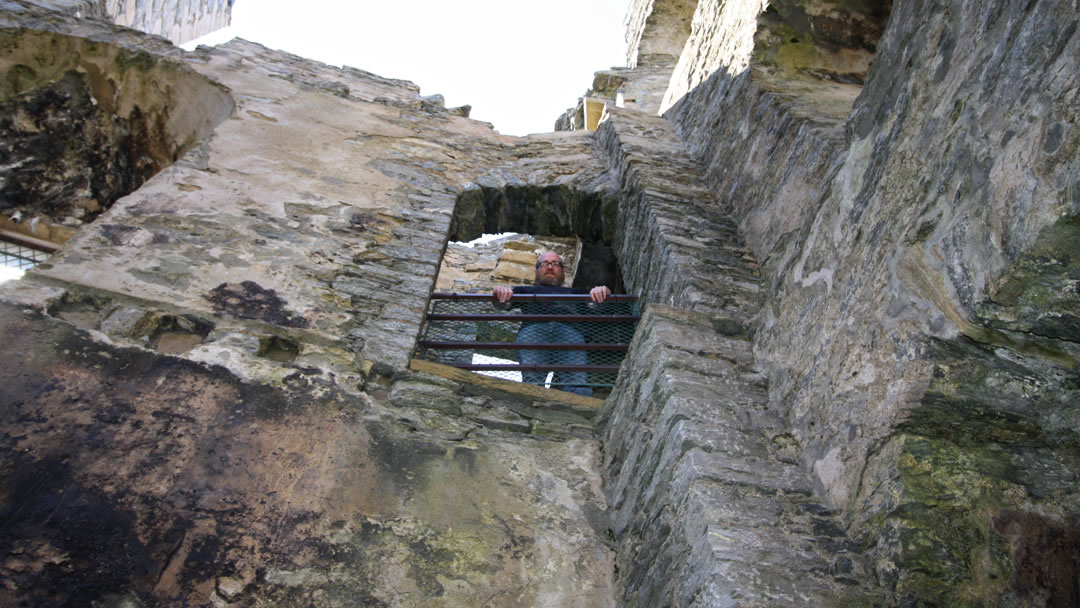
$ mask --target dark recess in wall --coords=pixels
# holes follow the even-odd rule
[[[450,241],[468,241],[486,234],[512,232],[542,236],[578,236],[584,243],[581,259],[573,286],[587,288],[598,285],[607,285],[617,293],[622,293],[623,287],[618,261],[608,243],[613,228],[612,221],[617,201],[600,193],[580,191],[566,186],[508,186],[501,188],[482,187],[465,191],[458,198],[450,229]]]

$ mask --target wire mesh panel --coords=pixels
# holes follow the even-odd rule
[[[0,262],[3,267],[16,268],[22,270],[27,270],[37,264],[45,261],[51,254],[47,252],[31,248],[18,243],[10,242],[0,238]]]
[[[500,304],[489,294],[434,294],[418,352],[420,358],[510,380],[521,381],[587,394],[592,388],[611,387],[640,317],[637,300],[631,296],[611,296],[602,304],[593,303],[588,295],[539,294],[515,295],[507,304]]]

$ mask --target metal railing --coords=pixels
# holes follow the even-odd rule
[[[23,270],[27,270],[44,261],[57,250],[58,246],[52,243],[5,230],[0,230],[0,266]]]
[[[483,374],[586,394],[595,389],[612,387],[640,316],[637,297],[624,295],[611,295],[601,304],[594,304],[588,295],[538,294],[514,295],[508,303],[500,305],[491,294],[436,293],[432,295],[431,306],[417,351],[419,358]]]

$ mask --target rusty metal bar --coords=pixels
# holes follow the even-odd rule
[[[545,365],[499,364],[474,364],[442,363],[449,366],[470,371],[500,370],[505,371],[529,371],[546,372],[553,371],[557,372],[568,371],[599,372],[615,373],[619,371],[620,365],[583,365],[579,366],[555,364]]]
[[[640,315],[566,315],[524,314],[463,314],[433,313],[427,315],[427,320],[448,321],[516,321],[547,322],[635,322],[641,319]]]
[[[592,298],[587,294],[514,294],[510,301],[574,301],[589,302]],[[480,301],[494,301],[494,297],[491,293],[484,294],[468,293],[432,293],[431,299],[447,300]],[[638,300],[636,296],[621,294],[612,294],[607,297],[604,303],[611,302],[632,302]]]
[[[487,350],[497,349],[554,350],[588,350],[627,351],[629,345],[625,343],[524,343],[510,342],[426,341],[421,341],[419,345],[430,349]]]
[[[0,230],[0,240],[1,240],[30,249],[50,254],[54,253],[59,249],[59,245],[37,238],[6,230]]]

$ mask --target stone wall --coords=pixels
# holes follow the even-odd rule
[[[581,250],[580,240],[576,238],[535,237],[528,235],[510,235],[482,244],[468,244],[455,241],[449,242],[440,267],[436,285],[436,291],[464,293],[489,293],[498,285],[531,285],[535,278],[535,262],[541,254],[547,251],[554,251],[562,256],[565,266],[566,284],[570,285],[574,281]]]
[[[89,222],[50,259],[22,279],[0,285],[0,323],[11,347],[3,369],[0,422],[6,459],[3,468],[3,605],[124,605],[612,606],[612,565],[593,425],[597,404],[575,395],[581,403],[410,370],[409,361],[461,194],[474,187],[597,190],[609,187],[589,139],[580,134],[509,138],[419,95],[416,85],[352,69],[337,69],[240,41],[187,54],[153,37],[17,1],[0,18],[7,45],[3,83],[34,73],[31,93],[68,73],[86,81],[87,106],[107,107],[124,72],[112,66],[118,56],[159,95],[127,98],[122,116],[158,116],[162,134],[191,114],[212,122],[203,131],[180,131],[156,172]],[[59,125],[69,121],[71,108],[60,103],[49,116]],[[55,138],[77,159],[80,142]],[[525,213],[549,227],[552,216]]]
[[[137,0],[97,0],[104,5],[104,16],[119,25],[129,27],[148,33],[163,36],[178,45],[200,37],[229,25],[231,21],[231,10],[235,0],[175,0],[148,2]]]
[[[231,10],[235,0],[44,0],[33,4],[67,14],[78,19],[104,19],[116,24],[146,33],[164,37],[174,44],[179,45],[227,26],[231,23]],[[19,10],[17,5],[12,5],[4,10]]]
[[[1076,238],[1075,227],[1075,134],[1064,126],[1076,110],[1075,79],[1076,13],[1063,4],[998,3],[987,5],[899,2],[894,10],[857,102],[844,83],[792,81],[770,64],[717,70],[668,111],[694,156],[706,164],[706,179],[742,227],[748,246],[762,262],[767,294],[754,341],[758,364],[770,379],[770,402],[785,408],[804,465],[814,471],[821,491],[843,512],[849,531],[871,550],[878,576],[902,601],[962,604],[999,596],[1023,603],[1039,596],[1066,606],[1078,592],[1072,583],[1049,582],[1035,592],[1030,572],[1058,567],[1026,556],[1027,544],[1051,527],[1068,537],[1077,513],[1073,436],[1076,397],[1075,296],[1066,296],[1071,255],[1055,254]],[[1032,262],[1037,251],[1061,261],[1047,265]],[[1038,488],[1046,476],[1058,483],[1052,493]]]
[[[691,22],[698,0],[634,0],[629,6],[626,17],[627,67],[633,69],[656,63],[666,64],[676,61],[683,52],[683,47],[691,31]]]
[[[666,95],[667,114],[704,179],[679,186],[685,192],[703,183],[736,223],[762,269],[764,306],[753,322],[756,367],[768,379],[769,403],[789,421],[791,448],[813,477],[818,493],[841,512],[841,525],[864,547],[891,602],[965,604],[996,600],[1070,605],[1078,595],[1072,567],[1055,562],[1060,551],[1072,552],[1075,520],[1076,312],[1074,255],[1066,253],[1076,241],[1076,152],[1067,118],[1076,110],[1075,71],[1076,14],[1064,4],[1024,5],[1006,2],[953,9],[942,3],[771,3],[767,10],[746,3],[702,2]],[[668,233],[679,237],[648,237],[621,248],[621,256],[645,278],[635,287],[674,303],[709,282],[694,276],[697,256],[680,256],[681,237],[711,216],[693,203],[673,197],[697,221],[659,220],[658,206],[628,198],[619,210],[642,209],[620,218],[628,234]],[[651,476],[660,457],[622,437],[663,445],[652,433],[652,415],[634,409],[635,398],[613,408],[607,446],[618,450],[606,473],[619,479]],[[651,553],[633,532],[620,548],[622,591],[671,578],[672,538]],[[626,481],[609,500],[649,504],[658,482],[648,487]],[[678,176],[693,172],[668,148],[670,163],[628,154],[633,167],[672,166]],[[616,111],[599,136],[610,143],[629,131]],[[1029,553],[1049,533],[1063,538],[1045,561]],[[641,450],[629,472],[624,450]],[[673,515],[658,515],[648,523],[680,521]],[[710,567],[686,562],[684,575]],[[652,3],[636,3],[642,17]]]
[[[4,557],[0,562],[0,604],[94,604],[500,606],[1076,605],[1078,396],[1077,215],[1077,15],[1065,2],[776,2],[698,2],[663,116],[616,107],[598,131],[508,137],[420,95],[412,83],[312,62],[240,41],[191,53],[99,20],[12,0],[0,17],[4,38],[31,46],[4,56],[2,83],[33,83],[11,94],[36,106],[63,77],[89,82],[80,95],[107,106],[117,77],[134,72],[166,94],[135,99],[125,116],[217,117],[169,143],[160,165],[24,279],[0,285],[0,324],[10,343],[0,379]],[[606,243],[616,254],[628,290],[642,297],[647,309],[616,388],[605,403],[409,362],[447,242],[505,229]],[[81,50],[41,62],[60,39]],[[16,108],[0,119],[34,128]],[[62,102],[47,116],[67,120]],[[645,14],[663,2],[634,4]]]
[[[623,606],[870,606],[885,603],[887,596],[876,584],[858,544],[847,538],[837,512],[815,499],[809,475],[798,465],[796,446],[780,410],[768,403],[767,386],[754,366],[750,338],[724,317],[651,304],[603,416],[605,490],[617,539],[618,599]]]
[[[154,61],[149,54],[169,50],[165,45],[146,41],[128,44],[103,44],[75,36],[54,33],[6,30],[0,70],[7,76],[0,92],[3,167],[0,171],[0,213],[14,218],[33,235],[49,240],[54,228],[67,228],[58,242],[68,239],[73,229],[96,218],[119,198],[132,192],[207,136],[233,111],[233,101],[220,86],[181,64]]]
[[[0,324],[11,350],[30,356],[8,359],[0,373],[1,422],[7,455],[0,473],[3,479],[3,605],[82,606],[95,605],[336,606],[612,606],[611,555],[605,543],[604,503],[595,466],[598,446],[590,437],[588,420],[567,406],[470,386],[425,374],[399,372],[392,387],[351,395],[294,365],[281,385],[242,381],[222,367],[206,366],[139,348],[117,348],[68,323],[0,304]]]

